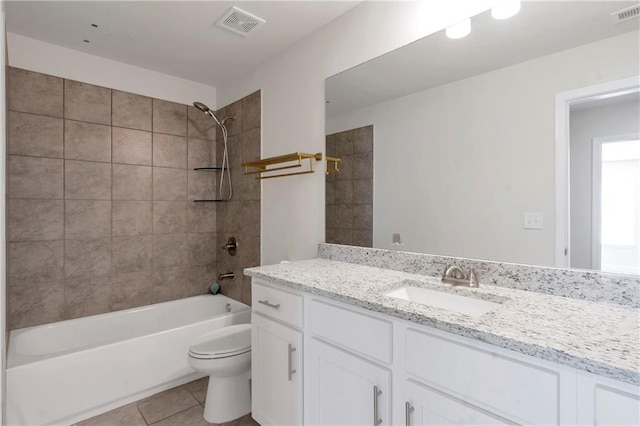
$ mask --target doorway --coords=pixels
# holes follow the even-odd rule
[[[632,274],[640,274],[640,134],[595,138],[593,142],[592,227],[592,267],[601,271]]]
[[[637,155],[640,136],[640,79],[636,77],[561,93],[556,97],[556,266],[600,270],[619,273],[640,274],[640,159]]]

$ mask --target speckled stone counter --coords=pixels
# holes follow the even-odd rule
[[[640,310],[633,307],[575,299],[481,283],[479,288],[454,287],[441,283],[437,277],[325,259],[308,260],[246,269],[245,274],[293,289],[313,294],[434,328],[595,374],[640,386]],[[476,317],[385,296],[384,292],[407,284],[500,303],[499,307],[489,313]]]

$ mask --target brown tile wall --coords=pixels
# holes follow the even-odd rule
[[[260,236],[261,182],[252,175],[243,175],[241,163],[260,159],[260,144],[261,97],[260,90],[219,110],[216,114],[221,119],[235,114],[236,119],[227,121],[229,135],[228,148],[233,186],[233,200],[226,203],[217,203],[217,231],[219,244],[224,245],[229,237],[234,236],[238,241],[238,251],[235,257],[224,251],[219,252],[217,266],[219,272],[235,272],[235,280],[225,280],[221,282],[222,293],[248,304],[251,304],[251,291],[250,278],[243,275],[243,268],[260,265]],[[216,150],[216,157],[222,159],[223,139],[218,131]]]
[[[366,247],[372,247],[373,241],[373,126],[368,126],[326,136],[326,156],[339,157],[342,161],[339,166],[339,172],[326,175],[326,242]]]
[[[7,226],[8,264],[8,322],[11,329],[123,309],[205,293],[211,281],[217,277],[216,258],[220,251],[216,230],[216,205],[212,203],[193,203],[193,199],[213,197],[218,174],[192,171],[193,167],[214,166],[216,133],[213,121],[193,107],[22,70],[10,67],[8,79],[8,193]]]

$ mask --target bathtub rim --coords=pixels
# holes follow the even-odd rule
[[[37,362],[45,361],[78,352],[90,351],[94,349],[117,344],[125,342],[138,340],[147,336],[158,335],[164,334],[173,330],[179,330],[194,325],[203,323],[218,318],[225,318],[243,312],[250,311],[251,307],[240,301],[231,298],[222,294],[204,294],[147,305],[115,311],[81,317],[49,323],[31,326],[18,329],[10,330],[7,337],[6,370],[19,368]],[[178,302],[189,299],[207,299],[205,298],[217,297],[226,299],[235,304],[240,305],[241,309],[199,321],[193,322],[175,327],[166,328],[152,333],[144,334],[117,340],[110,340],[105,342],[43,355],[31,355],[21,354],[16,351],[14,342],[16,338],[25,333],[36,328],[51,327],[57,324],[73,324],[91,318],[101,318],[117,314],[125,314],[129,312],[134,312],[164,305],[176,304]]]

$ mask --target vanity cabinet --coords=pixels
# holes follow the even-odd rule
[[[262,425],[302,425],[302,409],[303,333],[293,325],[301,324],[302,318],[296,314],[302,312],[302,297],[265,286],[254,284],[252,298],[253,308],[252,319],[252,417]],[[257,309],[256,305],[263,307]]]
[[[490,413],[461,400],[423,384],[408,380],[405,387],[404,422],[405,426],[450,425],[512,425],[513,423],[505,419]]]
[[[306,356],[308,367],[308,375],[305,379],[307,392],[305,411],[305,424],[314,425],[391,425],[391,374],[389,370],[316,339],[311,339],[307,347]]]
[[[503,424],[590,425],[603,424],[640,425],[640,387],[604,378],[478,341],[313,295],[281,291],[275,286],[263,286],[258,280],[253,286],[253,416],[262,425],[428,425],[499,425]],[[291,381],[288,375],[291,367],[297,371]],[[290,353],[289,345],[297,350]]]
[[[578,373],[577,388],[578,424],[605,425],[640,425],[640,396],[636,387],[606,379]]]

